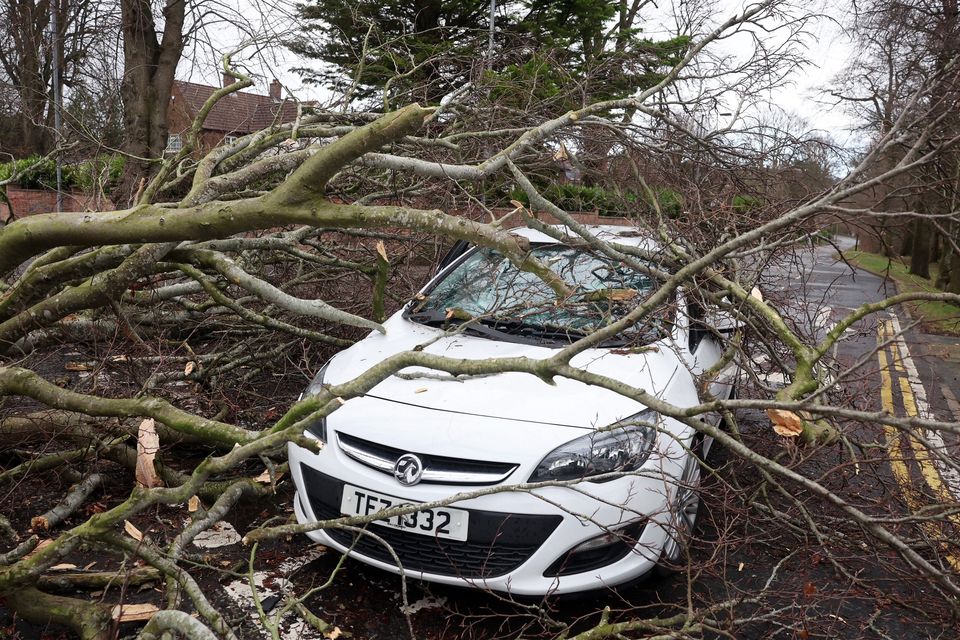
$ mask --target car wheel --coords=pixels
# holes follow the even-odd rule
[[[701,464],[700,466],[701,436],[698,435],[692,448],[692,453],[687,458],[670,513],[670,524],[667,532],[668,536],[655,571],[661,575],[668,575],[676,572],[695,529],[700,511],[700,502]]]

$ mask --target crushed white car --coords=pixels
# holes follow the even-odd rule
[[[297,492],[294,509],[301,524],[350,515],[369,515],[393,506],[442,500],[455,494],[528,483],[563,482],[572,486],[545,486],[488,494],[371,523],[366,534],[334,528],[309,532],[311,538],[369,564],[416,579],[528,595],[579,592],[630,582],[660,565],[677,563],[695,523],[699,505],[700,458],[711,445],[691,428],[609,390],[558,377],[553,386],[529,374],[512,372],[461,378],[411,366],[306,429],[327,444],[318,454],[291,443],[288,457]],[[345,383],[392,354],[414,349],[464,359],[511,357],[544,358],[621,316],[659,286],[653,278],[586,249],[567,246],[542,233],[524,228],[515,232],[530,241],[534,255],[578,290],[561,306],[548,286],[491,249],[468,248],[450,258],[418,297],[385,322],[386,334],[374,333],[330,359],[306,393],[315,393],[320,385]],[[721,360],[724,339],[719,332],[691,322],[682,291],[673,302],[614,339],[576,355],[570,364],[646,390],[672,405],[683,407],[700,404],[695,376]],[[603,240],[655,251],[657,247],[627,227],[595,226],[590,230]],[[721,399],[732,395],[735,369],[711,383],[710,392]]]

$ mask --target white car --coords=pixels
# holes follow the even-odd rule
[[[370,535],[334,528],[309,532],[311,538],[370,565],[421,580],[528,595],[577,592],[621,584],[640,577],[657,566],[682,560],[684,545],[695,523],[699,504],[700,456],[710,445],[691,428],[611,391],[560,377],[553,386],[532,375],[512,372],[458,379],[421,368],[408,368],[390,377],[306,430],[327,444],[318,454],[291,443],[288,462],[297,488],[294,511],[302,524],[349,515],[368,515],[392,506],[441,500],[458,493],[547,481],[580,481],[571,486],[550,486],[484,495],[368,525]],[[544,358],[626,312],[658,285],[652,278],[586,250],[568,247],[540,232],[520,228],[514,232],[530,240],[535,255],[579,290],[566,304],[555,306],[555,294],[533,275],[520,271],[497,251],[473,247],[451,257],[416,299],[384,323],[386,334],[376,332],[330,359],[305,393],[316,393],[320,385],[345,383],[392,354],[413,349],[459,358],[523,357]],[[651,319],[598,348],[582,351],[570,364],[592,372],[613,377],[682,407],[700,403],[695,376],[717,362],[723,351],[719,333],[690,324],[682,292]],[[629,227],[595,226],[590,230],[603,240],[654,249]],[[711,393],[722,399],[731,395],[733,375],[711,384]]]

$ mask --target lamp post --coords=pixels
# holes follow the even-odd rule
[[[492,70],[494,40],[495,28],[495,22],[496,0],[491,0],[490,3],[488,33],[487,59],[486,64],[487,70]]]
[[[54,126],[55,160],[56,186],[56,211],[61,212],[63,207],[62,172],[60,150],[61,108],[60,66],[59,55],[60,55],[58,17],[60,7],[59,2],[51,2],[52,58],[53,92]]]

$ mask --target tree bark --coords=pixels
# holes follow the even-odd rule
[[[83,640],[106,640],[113,636],[111,616],[107,607],[97,604],[92,604],[85,600],[48,594],[32,587],[21,587],[5,594],[14,610],[25,619],[36,624],[43,625],[52,623],[69,627]]]
[[[926,278],[930,278],[929,267],[931,250],[932,230],[931,226],[928,221],[924,219],[919,219],[915,224],[914,230],[910,266],[909,273]]]
[[[951,249],[951,253],[949,263],[950,270],[949,275],[949,281],[948,292],[953,293],[960,294],[960,255]],[[955,224],[953,238],[955,245],[960,246],[960,224]]]
[[[184,26],[186,0],[165,0],[163,7],[163,32],[158,31],[149,0],[121,0],[121,8],[124,54],[124,74],[121,90],[124,107],[124,151],[141,160],[128,159],[125,182],[128,190],[141,177],[152,173],[153,166],[150,160],[160,158],[166,146],[168,130],[167,119],[174,76],[185,45]]]

